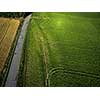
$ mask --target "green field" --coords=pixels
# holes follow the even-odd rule
[[[23,62],[25,62],[20,65],[23,66],[23,70],[24,74],[23,75],[23,82],[24,86],[49,86],[53,87],[62,86],[60,87],[69,86],[100,86],[100,13],[62,13],[58,12],[60,13],[33,13],[32,18],[29,25],[26,38],[23,56],[24,58]]]

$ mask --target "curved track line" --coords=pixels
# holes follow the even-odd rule
[[[72,70],[67,70],[63,68],[59,67],[60,68],[54,68],[49,71],[48,76],[48,86],[50,86],[50,80],[52,75],[58,72],[62,71],[64,73],[75,74],[76,75],[88,77],[100,79],[100,76],[90,73],[83,72]]]

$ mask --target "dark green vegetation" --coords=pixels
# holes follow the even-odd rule
[[[21,69],[23,69],[24,75],[23,81],[19,80],[25,85],[23,86],[100,86],[100,13],[33,13],[32,17],[27,33],[26,39],[23,56],[24,57],[21,64]],[[18,86],[21,86],[20,82]]]
[[[31,12],[0,12],[0,17],[4,17],[9,18],[7,17],[12,18],[17,18],[24,17],[28,16]]]

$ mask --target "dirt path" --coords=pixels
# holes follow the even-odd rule
[[[20,62],[22,51],[25,37],[25,32],[26,34],[27,27],[29,23],[29,21],[31,17],[31,15],[29,15],[25,20],[22,27],[20,35],[18,40],[14,54],[10,68],[9,72],[5,85],[5,87],[16,87],[18,74]]]

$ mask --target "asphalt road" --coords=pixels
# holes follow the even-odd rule
[[[16,47],[12,61],[9,72],[5,85],[5,87],[16,87],[18,75],[19,68],[21,57],[23,46],[25,38],[25,34],[27,29],[27,27],[29,23],[29,21],[31,17],[31,15],[29,15],[29,16],[25,18],[21,31],[18,41]]]

